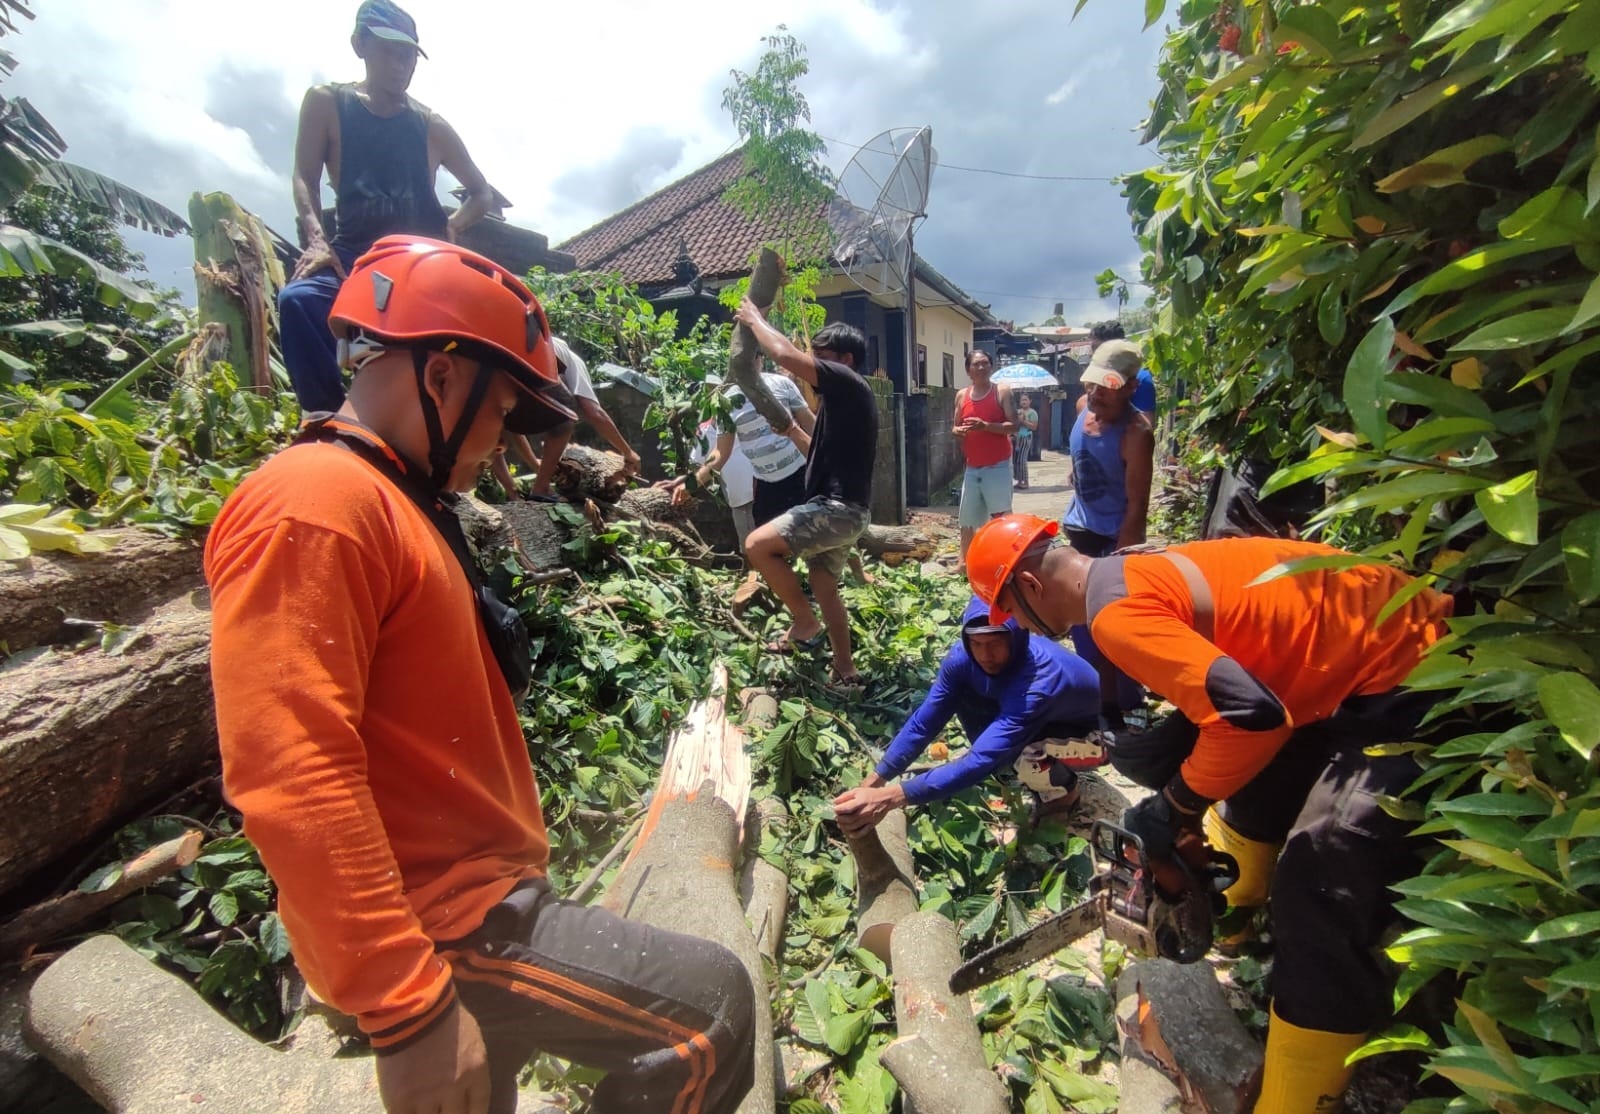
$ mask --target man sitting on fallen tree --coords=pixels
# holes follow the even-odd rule
[[[845,791],[834,800],[836,817],[847,834],[872,829],[891,809],[950,797],[1011,766],[1035,798],[1034,820],[1071,810],[1081,796],[1077,771],[1103,765],[1107,755],[1095,729],[1099,707],[1099,676],[1087,662],[1050,640],[1033,638],[1014,621],[992,624],[987,603],[974,597],[964,616],[959,640],[945,656],[931,690],[860,787]],[[960,758],[908,779],[896,781],[954,717],[959,720],[972,745]]]
[[[570,415],[542,309],[519,279],[487,259],[445,242],[389,236],[356,262],[330,317],[355,378],[339,413],[308,423],[297,443],[266,462],[229,497],[208,538],[205,569],[213,592],[212,668],[225,787],[274,882],[297,964],[316,995],[357,1020],[375,1048],[378,1084],[388,1114],[511,1114],[517,1103],[517,1074],[537,1050],[606,1070],[590,1106],[599,1112],[732,1112],[753,1083],[753,986],[728,949],[559,900],[546,881],[550,846],[517,705],[530,680],[529,646],[518,616],[483,587],[448,502],[471,487],[505,431],[534,432]]]
[[[1381,563],[1318,569],[1257,581],[1285,562],[1336,555],[1329,546],[1275,538],[1233,538],[1094,559],[1054,542],[1059,524],[1029,515],[1012,515],[988,523],[974,539],[967,566],[973,591],[993,605],[992,622],[1017,615],[1024,628],[1056,640],[1083,623],[1114,666],[1176,705],[1182,715],[1157,730],[1113,743],[1111,761],[1121,773],[1158,792],[1127,811],[1124,821],[1154,861],[1171,863],[1177,848],[1211,845],[1238,860],[1240,879],[1225,895],[1235,906],[1270,898],[1276,945],[1264,1078],[1255,1114],[1299,1114],[1337,1110],[1350,1073],[1345,1060],[1391,1012],[1389,975],[1373,957],[1392,916],[1390,887],[1416,869],[1408,823],[1386,813],[1380,802],[1404,793],[1421,772],[1410,753],[1369,753],[1369,747],[1413,738],[1436,694],[1400,688],[1429,646],[1444,636],[1453,600],[1433,590],[1421,589],[1380,622],[1380,612],[1413,583],[1402,572]]]

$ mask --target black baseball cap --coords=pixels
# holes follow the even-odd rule
[[[392,41],[405,43],[415,47],[422,58],[427,56],[420,46],[415,20],[406,12],[390,0],[364,0],[358,10],[356,18],[356,33],[367,30],[377,37]]]

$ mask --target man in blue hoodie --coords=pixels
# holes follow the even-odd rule
[[[991,625],[988,605],[974,597],[964,613],[960,639],[946,655],[928,696],[893,740],[875,770],[858,787],[841,793],[834,801],[836,817],[847,834],[869,830],[894,808],[946,798],[977,784],[1009,765],[1036,797],[1034,819],[1070,810],[1079,800],[1078,771],[1104,765],[1107,755],[1096,729],[1100,705],[1098,673],[1087,662],[1049,639],[1033,638],[1012,619],[1001,626]],[[890,785],[922,754],[953,717],[959,720],[972,745],[961,757],[920,775]]]

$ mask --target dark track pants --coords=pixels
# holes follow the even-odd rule
[[[1407,836],[1411,825],[1387,815],[1378,804],[1379,797],[1401,795],[1420,773],[1410,756],[1368,757],[1364,747],[1418,737],[1416,727],[1435,695],[1398,691],[1347,700],[1332,718],[1298,729],[1268,767],[1220,806],[1225,819],[1244,836],[1267,842],[1283,841],[1269,901],[1277,940],[1271,987],[1276,1013],[1295,1026],[1322,1031],[1362,1032],[1381,1024],[1391,1014],[1391,979],[1374,955],[1382,933],[1393,918],[1391,885],[1415,873],[1420,863]],[[1131,780],[1151,788],[1163,788],[1195,746],[1196,728],[1177,714],[1144,735],[1117,739],[1111,764]]]
[[[605,911],[556,900],[539,885],[519,889],[491,911],[479,932],[442,950],[452,964],[460,998],[482,1029],[493,1077],[490,1114],[511,1114],[517,1102],[517,1073],[539,1051],[609,1072],[592,1093],[594,1114],[720,1114],[734,1110],[753,1083],[753,995],[749,976],[730,951],[708,942],[621,919]]]

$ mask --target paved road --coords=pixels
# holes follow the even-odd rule
[[[1014,491],[1012,509],[1017,512],[1035,514],[1045,518],[1059,520],[1069,502],[1071,494],[1071,463],[1068,454],[1044,449],[1041,461],[1030,463],[1030,487],[1025,490]],[[942,547],[937,559],[943,563],[954,565],[957,506],[954,502],[930,506],[910,508],[919,524],[950,535],[948,545]],[[959,493],[959,477],[952,490]]]

